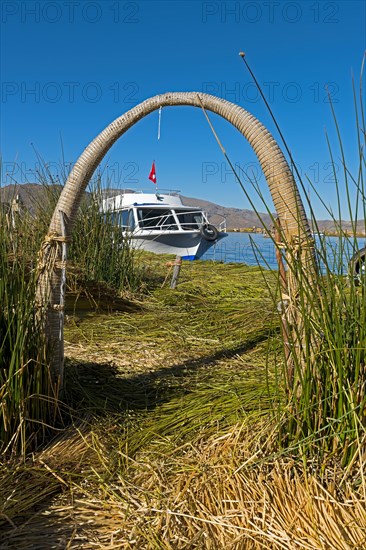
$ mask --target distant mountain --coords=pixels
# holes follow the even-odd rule
[[[212,202],[181,195],[183,204],[201,208],[206,211],[210,220],[215,224],[219,225],[223,219],[226,219],[226,224],[228,229],[251,228],[255,227],[262,228],[263,226],[258,217],[253,211],[249,210],[224,207]],[[9,185],[0,189],[0,202],[11,203],[13,199],[19,195],[21,201],[25,208],[29,210],[33,213],[44,203],[45,195],[57,196],[62,191],[62,186],[58,185],[45,186],[40,184],[30,183],[25,184],[15,184]],[[263,213],[261,217],[265,224],[271,225],[270,215]],[[110,189],[107,194],[119,194],[121,191],[117,189]]]
[[[62,190],[62,185],[45,185],[34,183],[28,183],[26,184],[13,184],[0,188],[0,203],[5,204],[10,204],[19,197],[22,206],[33,214],[33,213],[46,206],[46,197],[54,204]]]
[[[261,221],[256,213],[251,210],[235,208],[224,207],[209,201],[181,195],[183,204],[200,207],[207,212],[211,221],[218,225],[225,217],[227,229],[234,229],[263,228],[263,222],[268,228],[272,226],[271,218],[268,213],[260,213]],[[24,206],[33,213],[45,203],[45,196],[51,197],[54,202],[61,191],[62,186],[58,185],[52,185],[46,186],[34,183],[9,185],[0,189],[0,203],[10,203],[18,194]],[[319,232],[333,233],[337,231],[334,221],[330,220],[319,220],[317,223]],[[352,222],[342,221],[342,229],[347,231],[352,232]],[[358,233],[365,235],[365,223],[362,219],[357,226]],[[113,194],[117,194],[122,191],[115,189],[108,191]]]
[[[206,211],[214,223],[220,223],[222,216],[226,218],[227,228],[232,230],[234,229],[263,228],[263,225],[270,228],[272,224],[271,216],[267,213],[259,213],[259,217],[253,210],[232,208],[224,207],[208,201],[189,197],[181,196],[184,204],[201,207]],[[317,227],[311,227],[315,232],[330,233],[337,233],[337,228],[333,220],[317,220]],[[353,232],[352,224],[348,221],[341,221],[342,231]],[[365,221],[359,220],[357,224],[357,232],[361,235],[365,235]]]
[[[272,226],[271,216],[267,213],[260,213],[260,219],[254,211],[246,209],[224,207],[211,202],[181,195],[182,201],[184,205],[198,206],[207,212],[209,219],[215,224],[219,224],[225,217],[227,228],[229,229],[252,228],[263,228],[263,223],[268,227]]]
[[[208,201],[189,197],[181,196],[183,203],[187,205],[198,206],[205,210],[214,223],[220,223],[222,216],[226,218],[227,228],[232,230],[236,229],[261,228],[264,226],[271,228],[273,224],[271,217],[268,213],[259,213],[259,217],[253,210],[224,207]],[[317,227],[312,227],[313,231],[325,233],[337,233],[336,223],[332,220],[317,220]],[[359,220],[357,224],[357,232],[361,235],[366,235],[365,229],[366,225],[365,220]],[[353,233],[352,223],[348,221],[341,221],[342,230]],[[274,213],[272,217],[276,217]]]

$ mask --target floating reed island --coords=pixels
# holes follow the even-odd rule
[[[328,263],[325,249],[319,250],[326,273],[318,270],[313,240],[300,194],[286,159],[267,130],[248,112],[219,98],[191,92],[165,94],[149,99],[112,123],[84,150],[59,195],[41,203],[36,213],[19,218],[11,209],[1,208],[0,271],[0,367],[2,467],[0,473],[0,534],[4,548],[199,548],[364,548],[366,544],[365,484],[366,396],[366,285],[339,274]],[[176,290],[166,287],[166,258],[131,249],[110,216],[100,217],[98,200],[86,201],[84,193],[96,167],[117,138],[150,111],[171,105],[189,105],[221,115],[237,127],[250,142],[262,163],[277,211],[275,243],[280,255],[278,272],[236,264],[195,262],[185,264]],[[347,170],[338,185],[353,186],[357,204],[365,204],[364,149],[360,147],[360,169],[352,179]],[[287,269],[280,262],[285,250]],[[363,137],[358,123],[359,145]],[[93,193],[98,198],[98,181]]]

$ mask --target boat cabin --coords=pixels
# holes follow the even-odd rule
[[[179,196],[163,194],[127,193],[111,197],[103,200],[103,212],[112,211],[115,221],[123,230],[132,232],[137,230],[162,231],[190,231],[194,230],[199,231],[203,224],[208,224],[208,220],[206,215],[201,209],[183,205]]]

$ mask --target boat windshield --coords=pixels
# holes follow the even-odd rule
[[[178,228],[172,212],[170,209],[163,209],[137,208],[137,216],[140,228],[159,229],[173,229],[177,230]]]
[[[199,230],[205,220],[202,211],[196,210],[189,210],[154,208],[142,207],[137,209],[137,217],[140,229],[155,229],[176,230],[180,229],[187,230]],[[179,222],[179,227],[177,224],[177,218]]]
[[[182,229],[186,230],[199,229],[202,225],[203,221],[203,215],[201,211],[174,210],[177,216]]]

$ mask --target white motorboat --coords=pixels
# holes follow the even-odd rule
[[[218,228],[208,222],[207,214],[201,208],[183,205],[178,192],[162,192],[150,193],[126,191],[111,197],[103,198],[101,209],[103,213],[111,213],[116,217],[114,221],[122,228],[124,234],[130,238],[133,247],[160,254],[175,254],[183,259],[190,260],[198,259],[212,246],[219,240],[227,236],[225,224],[225,219]]]

